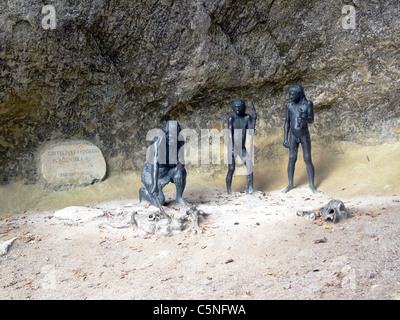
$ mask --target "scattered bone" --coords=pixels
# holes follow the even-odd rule
[[[135,211],[130,212],[117,222],[108,220],[105,224],[115,228],[126,228],[133,225],[149,234],[153,234],[159,232],[164,235],[173,235],[189,228],[192,222],[196,234],[197,233],[202,233],[203,231],[199,224],[199,216],[204,217],[210,215],[199,209],[192,207],[181,211],[181,216],[176,216],[168,215],[168,218],[164,218],[164,216],[158,213],[143,214],[139,214]]]
[[[205,211],[200,210],[195,207],[191,207],[190,209],[186,211],[186,214],[192,217],[194,221],[193,222],[195,228],[195,232],[198,233],[202,233],[203,231],[199,224],[199,216],[200,216],[204,217],[209,215],[210,214],[203,212]]]
[[[109,217],[108,220],[109,222],[104,223],[114,228],[126,228],[136,223],[135,220],[135,215],[138,213],[135,211],[130,211],[132,212],[128,212],[121,220],[116,223],[114,222],[110,222],[110,221]]]
[[[341,200],[334,199],[329,201],[327,205],[315,210],[307,211],[303,211],[299,210],[296,214],[298,216],[303,216],[308,215],[307,219],[312,220],[319,218],[323,219],[325,221],[330,220],[334,222],[334,223],[338,222],[340,218],[346,218],[350,217],[350,213],[347,210],[344,204]]]

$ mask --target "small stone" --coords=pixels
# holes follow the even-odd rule
[[[9,249],[12,244],[17,238],[16,236],[15,238],[13,238],[7,241],[1,242],[0,243],[0,256],[1,256],[7,253]]]
[[[54,213],[54,217],[62,220],[83,221],[88,221],[98,217],[104,216],[106,214],[103,210],[81,206],[72,206],[59,210]]]

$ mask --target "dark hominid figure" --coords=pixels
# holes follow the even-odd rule
[[[314,119],[313,102],[306,99],[303,87],[299,85],[292,85],[289,89],[289,96],[291,100],[286,106],[286,113],[284,129],[284,147],[289,148],[289,155],[288,174],[289,184],[283,191],[285,193],[294,188],[293,179],[297,157],[299,144],[301,143],[303,152],[303,157],[306,164],[307,173],[309,178],[309,187],[315,194],[317,190],[314,185],[314,178],[315,172],[311,156],[311,142],[308,128],[308,124],[313,123]]]
[[[231,187],[233,174],[235,170],[235,161],[238,155],[246,166],[247,174],[246,193],[250,193],[258,191],[253,188],[253,168],[252,149],[248,153],[245,147],[247,129],[250,129],[251,139],[251,147],[253,150],[254,144],[254,132],[257,115],[253,104],[251,107],[253,111],[251,115],[245,113],[246,109],[246,105],[244,101],[240,99],[236,99],[232,103],[233,114],[228,118],[228,128],[230,131],[230,150],[228,150],[230,159],[228,167],[228,172],[226,178],[227,193],[231,195]]]
[[[162,189],[170,182],[174,183],[176,187],[176,202],[186,206],[190,205],[182,198],[186,183],[186,170],[184,167],[183,160],[179,158],[178,153],[183,145],[183,141],[179,141],[178,137],[181,130],[179,123],[175,121],[167,121],[162,128],[161,134],[157,135],[154,139],[152,147],[143,169],[141,179],[146,188],[140,188],[139,192],[140,202],[145,201],[149,202],[158,207],[157,200],[153,197],[158,197],[160,204],[164,206],[165,198]]]

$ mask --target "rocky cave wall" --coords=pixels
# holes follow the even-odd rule
[[[239,97],[256,105],[259,116],[257,124],[256,153],[259,159],[282,147],[283,120],[288,87],[295,83],[303,84],[309,99],[314,101],[316,121],[310,128],[313,142],[328,147],[331,141],[348,141],[364,144],[398,141],[400,133],[399,51],[400,47],[400,3],[396,0],[344,1],[330,0],[217,0],[92,0],[88,1],[66,0],[43,1],[35,0],[8,0],[0,2],[0,179],[3,183],[19,179],[33,182],[39,179],[34,157],[40,146],[52,139],[85,139],[97,145],[105,155],[109,172],[140,170],[144,162],[147,144],[145,137],[149,129],[159,127],[166,119],[177,119],[183,127],[197,130],[210,128],[223,129],[231,112],[230,101]],[[45,4],[53,5],[56,11],[56,29],[44,29],[42,9]],[[355,7],[355,29],[345,29],[342,24],[344,4]]]

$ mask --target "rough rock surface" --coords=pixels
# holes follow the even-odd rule
[[[85,139],[97,145],[105,156],[110,172],[137,169],[142,166],[147,145],[145,140],[147,129],[159,127],[164,120],[175,117],[184,127],[199,130],[203,128],[224,128],[232,99],[237,97],[254,101],[259,113],[256,153],[271,157],[281,146],[284,104],[287,100],[287,89],[290,84],[301,83],[305,88],[307,97],[315,103],[316,120],[311,129],[313,140],[322,145],[334,140],[351,141],[364,144],[397,141],[400,134],[400,119],[398,86],[400,67],[398,56],[400,47],[399,2],[395,0],[351,1],[314,0],[310,1],[256,0],[252,1],[216,0],[207,1],[141,0],[99,0],[83,1],[69,0],[47,1],[56,8],[56,29],[46,31],[42,26],[42,0],[9,0],[0,2],[0,181],[5,182],[23,178],[29,181],[37,181],[38,173],[33,160],[39,147],[51,139]],[[343,29],[343,5],[355,6],[356,29]]]

